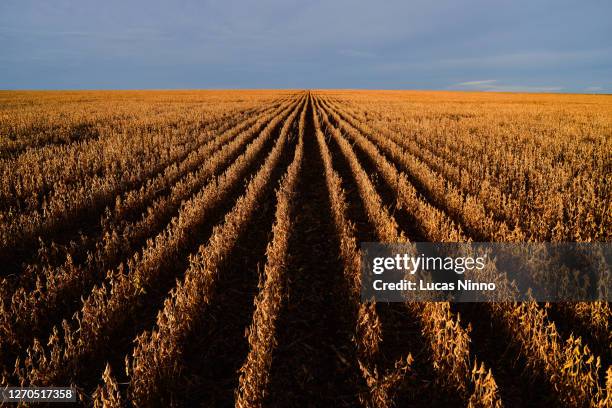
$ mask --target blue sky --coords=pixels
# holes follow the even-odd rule
[[[124,0],[120,1],[60,0],[51,1],[1,0],[0,5],[0,89],[108,89],[179,88],[360,88],[383,89],[438,89],[552,92],[612,92],[612,1],[434,0],[407,1],[309,0],[224,0],[202,1],[180,0]]]

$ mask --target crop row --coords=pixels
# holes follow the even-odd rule
[[[214,297],[216,283],[219,278],[219,268],[230,254],[257,207],[256,205],[271,175],[287,146],[287,138],[292,124],[300,109],[295,109],[284,123],[273,149],[260,169],[247,187],[245,192],[238,200],[231,211],[225,217],[223,223],[215,227],[207,244],[201,246],[197,254],[190,259],[190,264],[183,281],[172,291],[171,296],[166,299],[163,310],[158,314],[156,328],[151,332],[139,336],[132,354],[133,358],[128,364],[131,375],[130,390],[130,399],[137,405],[147,405],[154,401],[163,401],[163,394],[179,392],[178,384],[172,384],[172,378],[181,365],[182,348],[197,324],[206,324],[201,321],[209,303]],[[162,391],[161,383],[165,385]]]
[[[448,303],[423,302],[407,304],[408,311],[416,314],[422,323],[424,336],[429,340],[434,362],[434,367],[438,370],[440,375],[439,380],[441,384],[451,386],[474,406],[494,406],[499,404],[495,382],[492,376],[484,370],[487,381],[479,377],[471,384],[472,374],[469,358],[469,334],[465,332],[450,311]],[[352,147],[337,128],[329,121],[326,110],[322,110],[322,119],[328,130],[334,138],[350,165],[367,212],[372,222],[381,241],[392,242],[409,242],[399,229],[393,218],[382,205],[380,197],[354,152]],[[484,392],[481,388],[488,388]]]

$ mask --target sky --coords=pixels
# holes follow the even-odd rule
[[[381,0],[377,1],[345,0],[104,0],[1,0],[0,5],[0,89],[115,89],[232,88],[326,88],[419,89],[544,92],[612,93],[612,1],[520,0]]]

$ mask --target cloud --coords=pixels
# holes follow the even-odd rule
[[[120,41],[139,40],[156,40],[163,39],[167,37],[164,33],[159,30],[151,28],[131,27],[126,27],[119,31],[110,32],[89,30],[26,30],[7,27],[0,27],[0,34],[8,36],[13,36],[21,38],[26,38],[30,37],[38,40],[42,38],[59,40],[62,38],[85,39],[116,40]]]
[[[472,81],[462,82],[455,85],[458,86],[463,86],[468,87],[472,86],[479,87],[486,87],[497,82],[497,80],[481,80],[477,81]]]
[[[362,58],[375,58],[376,56],[375,54],[370,52],[357,50],[349,49],[339,50],[339,54],[345,56],[349,57]]]
[[[533,92],[537,93],[540,92],[544,93],[549,92],[561,92],[564,88],[560,86],[538,86],[528,85],[506,84],[501,83],[497,80],[477,80],[475,81],[469,81],[457,83],[450,86],[449,89],[460,90],[469,90],[495,92]]]
[[[463,58],[452,58],[439,60],[436,64],[456,68],[478,67],[495,68],[512,68],[557,67],[567,64],[593,64],[597,62],[608,61],[609,56],[612,49],[608,48],[602,48],[598,49],[590,49],[558,51],[542,50],[517,53],[510,53],[494,55],[486,55]]]
[[[110,7],[101,7],[94,1],[59,0],[55,2],[21,1],[0,1],[0,88],[125,87],[217,87],[223,84],[233,87],[301,87],[419,89],[457,89],[486,91],[569,92],[603,92],[587,87],[602,86],[604,92],[611,90],[612,54],[609,18],[612,2],[567,2],[518,0],[501,5],[485,0],[468,0],[469,5],[450,0],[429,1],[425,0],[373,2],[364,0],[341,0],[302,2],[295,0],[261,0],[256,8],[243,6],[244,0],[183,0],[180,6],[160,0],[109,0]],[[567,30],[567,21],[572,23],[572,30]]]
[[[592,92],[602,91],[604,88],[600,86],[590,86],[585,88],[585,91]]]

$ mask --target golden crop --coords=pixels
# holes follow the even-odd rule
[[[612,399],[611,311],[609,303],[496,303],[457,305],[446,302],[415,302],[392,306],[361,302],[360,241],[412,242],[423,241],[450,242],[475,241],[514,242],[610,241],[611,236],[612,96],[385,91],[250,91],[0,92],[0,330],[0,385],[74,385],[84,406],[190,406],[195,404],[249,407],[288,405],[389,407],[411,405],[490,407],[531,405],[609,407]],[[318,279],[322,293],[308,291],[308,276]],[[512,290],[507,279],[499,286]],[[493,263],[483,273],[495,273]]]

